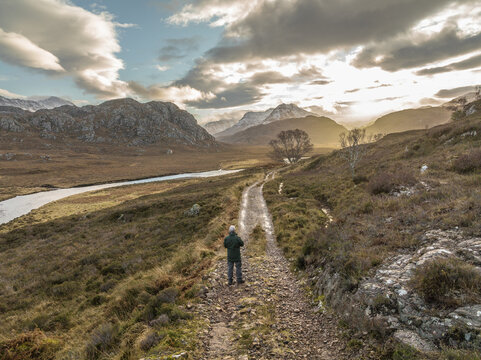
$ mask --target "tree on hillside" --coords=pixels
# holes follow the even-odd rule
[[[460,120],[460,119],[464,118],[465,114],[465,109],[464,109],[467,103],[467,98],[463,96],[455,100],[453,100],[451,105],[446,108],[452,111],[451,119],[454,121]]]
[[[308,134],[304,131],[299,129],[282,131],[277,135],[276,139],[271,140],[269,144],[272,148],[271,157],[276,160],[281,161],[286,161],[291,164],[299,161],[302,157],[304,155],[310,151],[313,147]]]
[[[342,150],[340,151],[340,155],[346,160],[348,164],[353,178],[355,177],[355,170],[358,163],[362,157],[365,151],[366,135],[366,130],[364,129],[355,128],[355,129],[350,130],[346,133],[341,133],[339,139]]]

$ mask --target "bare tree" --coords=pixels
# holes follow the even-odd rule
[[[366,130],[364,129],[354,128],[356,129],[349,130],[348,133],[344,133],[340,134],[340,144],[342,149],[340,154],[348,163],[353,179],[355,176],[355,170],[358,163],[362,157],[365,151],[365,147],[363,146],[366,142]]]
[[[279,161],[286,161],[292,164],[297,162],[307,153],[312,150],[313,146],[308,135],[305,131],[298,129],[292,130],[282,131],[277,135],[276,139],[271,140],[269,144],[272,148],[271,157]]]

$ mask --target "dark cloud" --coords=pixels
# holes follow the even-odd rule
[[[315,80],[309,83],[311,85],[326,85],[331,83],[333,81],[327,80]]]
[[[291,78],[287,77],[276,71],[268,71],[266,72],[261,72],[257,73],[250,78],[249,81],[252,85],[275,84],[278,83],[287,83],[291,81]]]
[[[371,86],[366,89],[373,89],[386,87],[390,87],[393,85],[391,84],[381,84],[379,85]]]
[[[385,40],[404,32],[419,21],[449,4],[457,2],[452,0],[366,0],[362,1],[354,0],[339,1],[335,0],[299,0],[295,1],[265,2],[241,20],[228,26],[223,40],[214,48],[207,52],[207,56],[215,62],[235,62],[250,58],[272,58],[300,54],[324,53],[331,50]]]
[[[445,66],[439,67],[428,68],[420,70],[415,73],[418,75],[431,75],[459,70],[464,70],[469,69],[476,68],[481,66],[481,55],[477,55],[469,58],[465,60],[449,64]]]
[[[354,60],[352,64],[358,68],[375,67],[380,67],[385,70],[390,71],[397,71],[403,69],[418,67],[437,61],[468,53],[481,48],[481,33],[471,36],[464,37],[459,34],[459,30],[455,27],[449,26],[442,31],[422,41],[417,42],[413,45],[413,39],[409,38],[401,39],[394,41],[385,42],[370,46],[363,49]]]
[[[263,95],[259,89],[253,86],[246,84],[235,84],[229,86],[228,90],[221,91],[215,94],[215,97],[211,99],[190,101],[186,102],[189,105],[200,109],[219,108],[226,108],[251,104],[260,100]]]
[[[194,51],[198,49],[198,43],[199,39],[196,37],[189,37],[191,38],[186,38],[168,39],[165,41],[167,45],[160,49],[160,54],[158,59],[163,62],[169,62],[169,61],[181,59],[187,56],[189,52]]]
[[[390,101],[391,101],[403,98],[405,96],[401,96],[397,97],[388,97],[377,99],[372,100],[375,102]]]
[[[437,92],[434,96],[438,97],[439,98],[453,98],[467,93],[475,90],[475,86],[474,85],[472,86],[468,86],[460,87],[449,89],[443,89]]]

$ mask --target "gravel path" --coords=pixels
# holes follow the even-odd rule
[[[254,254],[243,249],[243,270],[246,283],[238,286],[228,286],[226,277],[227,269],[226,261],[219,262],[215,270],[210,274],[208,290],[203,303],[199,307],[201,314],[209,324],[209,333],[205,335],[203,340],[206,347],[205,359],[302,359],[343,359],[348,358],[344,352],[345,344],[340,339],[336,325],[337,321],[328,315],[317,312],[306,296],[299,282],[289,269],[289,265],[276,244],[273,225],[262,192],[264,182],[273,177],[273,172],[264,180],[245,189],[242,200],[239,219],[239,234],[249,248],[249,236],[258,223],[264,229],[266,236],[265,252]]]

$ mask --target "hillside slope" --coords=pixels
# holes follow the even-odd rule
[[[351,178],[347,164],[338,151],[305,162],[285,171],[265,187],[265,198],[272,213],[278,242],[293,265],[309,274],[311,288],[321,308],[327,305],[343,316],[361,343],[366,343],[370,333],[382,343],[379,349],[387,359],[480,359],[481,292],[481,215],[479,178],[481,173],[481,104],[466,105],[467,112],[464,119],[425,130],[417,130],[387,135],[377,142],[365,145],[365,154],[357,167],[357,177]],[[333,220],[326,228],[317,210],[330,213]]]
[[[391,113],[378,118],[373,124],[366,127],[366,132],[369,134],[375,134],[379,133],[386,134],[406,131],[410,130],[430,128],[439,125],[449,122],[452,112],[444,107],[426,107],[428,108],[409,109]]]
[[[339,134],[346,131],[346,128],[338,124],[332,119],[326,117],[306,116],[308,117],[282,120],[273,122],[268,124],[263,124],[252,127],[233,135],[224,137],[220,136],[216,139],[223,142],[230,143],[256,145],[267,145],[269,141],[275,138],[280,131],[299,129],[306,131],[309,135],[313,144],[327,146],[338,146]]]
[[[12,138],[29,140],[29,138],[42,139],[45,144],[54,141],[67,142],[73,140],[88,143],[114,144],[135,146],[161,143],[165,145],[173,145],[177,144],[206,147],[215,146],[215,139],[204,129],[198,125],[196,120],[189,112],[179,109],[174,103],[157,102],[153,101],[143,104],[131,99],[119,99],[105,102],[97,106],[85,106],[80,108],[66,105],[53,109],[43,109],[32,113],[4,106],[0,110],[0,129],[4,130],[2,138],[6,143]]]

